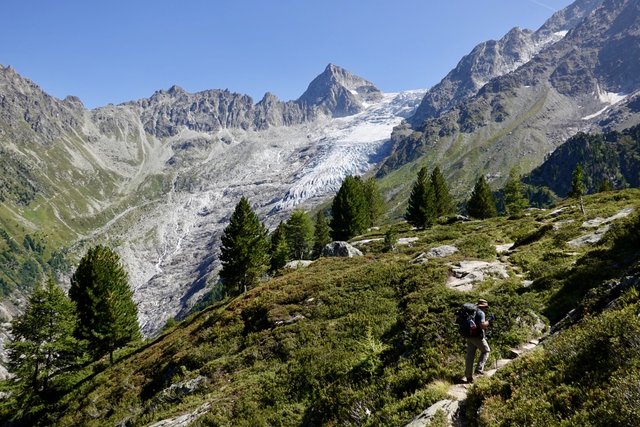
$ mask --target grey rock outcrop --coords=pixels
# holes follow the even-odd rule
[[[429,249],[426,253],[426,258],[441,258],[453,255],[454,253],[458,252],[458,248],[454,246],[450,245],[445,245],[436,247]]]
[[[322,252],[322,256],[327,257],[354,257],[363,256],[362,252],[348,243],[343,241],[335,241],[328,244],[324,247]]]
[[[499,261],[491,262],[470,260],[460,262],[457,266],[452,266],[451,273],[446,282],[446,286],[450,288],[465,292],[472,290],[474,285],[483,281],[489,278],[506,279],[509,277],[508,270],[508,265]]]

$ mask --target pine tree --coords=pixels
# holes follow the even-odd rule
[[[87,253],[81,260],[71,279],[71,285],[69,295],[76,305],[79,321],[75,336],[88,342],[90,351],[94,357],[98,358],[108,353],[112,364],[114,350],[140,338],[139,326],[137,322],[137,308],[133,300],[133,294],[128,283],[128,275],[121,264],[120,259],[116,252],[105,246],[99,245],[89,249]]]
[[[397,234],[393,228],[389,228],[385,233],[384,238],[384,248],[385,252],[392,252],[396,250],[397,240]]]
[[[433,189],[435,200],[436,214],[435,212],[436,218],[453,214],[455,210],[451,196],[449,192],[449,189],[443,176],[438,166],[436,166],[432,172],[430,179],[430,182]]]
[[[330,229],[325,216],[323,210],[317,212],[314,229],[314,244],[312,253],[314,258],[318,258],[322,253],[324,246],[331,242],[330,233]]]
[[[584,206],[583,197],[586,192],[586,187],[584,181],[584,175],[582,163],[577,165],[572,174],[571,190],[569,194],[570,197],[578,199],[579,201],[582,214],[585,215],[585,210]]]
[[[12,337],[8,347],[8,365],[10,372],[16,376],[17,398],[21,405],[28,406],[34,397],[46,398],[56,377],[77,362],[81,353],[79,344],[73,335],[77,320],[74,304],[57,285],[51,277],[45,285],[37,287],[29,298],[24,313],[12,321]]]
[[[598,192],[603,192],[612,191],[614,188],[612,183],[609,179],[605,177],[601,182],[598,188]]]
[[[296,209],[292,213],[286,224],[286,234],[290,249],[290,255],[292,259],[299,260],[307,258],[310,253],[311,248],[313,244],[314,227],[312,222],[307,213],[301,210]]]
[[[365,231],[369,221],[369,213],[362,181],[359,177],[347,176],[333,200],[331,226],[333,239],[345,241]]]
[[[220,274],[226,293],[237,294],[245,292],[251,287],[257,284],[269,261],[267,252],[268,246],[267,231],[257,216],[252,210],[247,199],[243,196],[236,206],[234,211],[221,239],[221,253],[220,258],[222,265]]]
[[[372,227],[377,224],[384,213],[385,210],[384,203],[379,187],[375,178],[368,178],[364,183],[364,190],[368,208],[368,227]]]
[[[476,183],[470,198],[467,203],[467,212],[472,217],[480,219],[484,219],[497,216],[497,211],[495,199],[491,190],[483,174]]]
[[[276,272],[285,266],[289,259],[290,249],[287,239],[285,223],[281,221],[278,226],[271,235],[270,260],[271,260],[270,267],[271,271]]]
[[[518,169],[514,167],[510,172],[508,179],[503,190],[506,213],[510,216],[516,218],[521,216],[523,211],[529,204],[524,192],[524,186],[521,181]]]
[[[436,208],[435,193],[430,181],[427,168],[424,167],[419,170],[416,181],[414,182],[411,193],[409,198],[407,210],[405,214],[405,219],[412,225],[417,228],[422,229],[426,228],[433,224],[436,217]]]

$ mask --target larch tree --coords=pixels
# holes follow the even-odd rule
[[[109,353],[110,362],[113,363],[113,351],[141,338],[137,318],[137,308],[133,300],[133,293],[129,286],[128,276],[121,263],[120,258],[116,252],[106,246],[98,245],[89,249],[87,253],[81,260],[75,272],[71,278],[70,297],[75,303],[79,321],[76,330],[76,337],[87,341],[89,350],[96,359]]]
[[[257,284],[265,270],[269,261],[268,250],[269,243],[267,238],[268,232],[251,208],[247,199],[243,196],[236,206],[233,213],[221,239],[221,251],[220,258],[222,265],[220,276],[226,292],[232,294],[244,293],[251,287]]]
[[[472,193],[467,203],[467,211],[469,216],[480,219],[484,219],[497,216],[497,211],[495,199],[491,190],[483,174],[477,181],[475,185]]]
[[[369,222],[369,213],[363,183],[359,177],[347,176],[344,180],[332,203],[332,217],[331,221],[332,237],[335,240],[346,241],[366,230]]]
[[[13,383],[17,387],[16,399],[23,406],[33,404],[33,398],[47,398],[56,377],[77,363],[82,353],[81,346],[74,336],[77,320],[74,304],[53,279],[49,278],[45,285],[39,285],[29,297],[24,312],[12,321],[12,336],[8,346],[8,369],[17,378]]]
[[[300,260],[307,258],[310,254],[311,249],[313,245],[314,227],[313,223],[308,214],[302,210],[297,209],[292,212],[290,217],[286,223],[286,234],[290,250],[291,259]]]

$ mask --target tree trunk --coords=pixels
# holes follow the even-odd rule
[[[579,200],[581,212],[582,212],[583,216],[586,216],[585,208],[584,205],[583,198],[584,197],[580,196]]]

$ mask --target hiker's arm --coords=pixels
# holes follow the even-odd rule
[[[488,329],[490,325],[491,317],[487,321],[483,312],[480,319],[479,325],[481,329]]]

